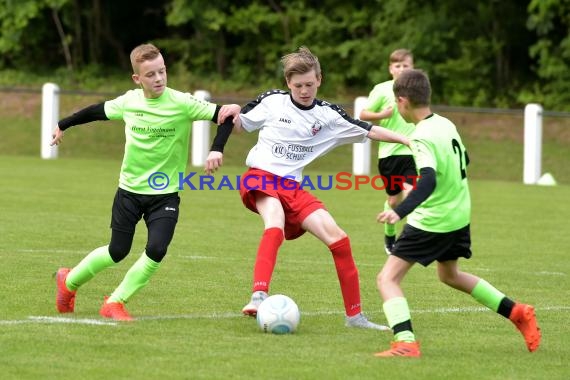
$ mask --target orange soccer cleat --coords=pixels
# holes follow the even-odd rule
[[[100,315],[104,317],[119,321],[132,321],[134,320],[129,314],[125,308],[123,303],[117,302],[107,302],[108,298],[109,297],[105,297],[103,305],[100,310]]]
[[[419,342],[408,342],[396,341],[391,343],[391,348],[388,350],[373,354],[377,357],[420,357],[421,355]]]
[[[56,306],[57,310],[61,313],[69,313],[74,312],[75,300],[76,295],[76,291],[72,291],[68,289],[65,283],[68,273],[72,270],[69,268],[59,268],[56,274],[56,284],[57,288],[56,301]]]
[[[540,344],[541,338],[541,334],[540,329],[537,324],[534,307],[530,305],[516,303],[512,310],[509,319],[514,323],[516,327],[522,334],[525,340],[527,347],[530,352],[533,352],[537,350]]]

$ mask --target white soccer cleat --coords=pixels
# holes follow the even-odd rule
[[[257,291],[252,294],[251,299],[249,303],[243,307],[242,312],[245,315],[249,316],[256,317],[258,308],[261,303],[268,297],[267,293],[263,291]]]
[[[381,325],[371,322],[361,313],[358,314],[349,318],[347,315],[346,319],[345,326],[350,327],[361,328],[374,329],[384,331],[391,330],[388,326]]]

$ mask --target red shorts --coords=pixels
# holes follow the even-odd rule
[[[240,194],[243,204],[253,212],[258,213],[256,206],[256,192],[260,192],[277,199],[281,202],[285,215],[284,235],[287,240],[292,240],[298,238],[306,232],[301,226],[305,218],[318,209],[325,209],[324,204],[313,195],[299,187],[299,183],[291,179],[283,178],[260,169],[250,168],[242,175],[240,182]]]

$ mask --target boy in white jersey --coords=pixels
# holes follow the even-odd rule
[[[382,212],[377,216],[380,222],[395,223],[407,216],[407,223],[377,278],[377,285],[384,302],[383,309],[395,337],[391,349],[374,354],[379,357],[407,356],[418,357],[422,354],[413,332],[409,308],[400,285],[406,274],[416,262],[426,267],[436,260],[439,280],[453,288],[471,295],[475,300],[513,322],[522,334],[530,352],[537,350],[542,338],[537,324],[534,309],[531,305],[516,303],[483,279],[459,270],[458,257],[471,258],[470,223],[471,206],[466,167],[469,161],[465,148],[454,124],[449,120],[431,112],[430,105],[431,87],[428,77],[420,70],[410,70],[401,74],[394,84],[397,106],[403,118],[417,125],[410,139],[410,144],[420,176],[416,187],[396,209]]]
[[[405,70],[414,68],[413,57],[412,53],[406,49],[397,49],[390,54],[388,69],[393,79],[377,84],[369,93],[366,106],[360,113],[360,119],[375,122],[379,121],[382,126],[405,136],[410,136],[414,129],[414,125],[404,120],[399,113],[396,105],[393,90],[394,80]],[[409,148],[405,145],[381,142],[378,148],[378,170],[381,175],[388,180],[385,189],[388,198],[384,204],[384,210],[394,209],[409,192],[412,188],[416,173],[413,157]],[[384,245],[386,254],[390,254],[396,237],[396,225],[388,223],[384,223]],[[406,181],[401,182],[403,176]]]
[[[192,122],[198,120],[209,120],[220,124],[230,116],[224,126],[231,131],[233,118],[240,112],[240,105],[227,105],[221,106],[194,98],[190,93],[183,93],[167,87],[167,75],[164,60],[158,48],[150,44],[142,44],[133,49],[130,55],[133,70],[132,79],[141,88],[129,91],[115,99],[87,107],[70,116],[59,121],[54,131],[51,146],[61,143],[65,130],[69,127],[97,120],[124,119],[126,141],[118,188],[113,202],[111,224],[112,233],[109,244],[95,249],[73,268],[60,268],[56,274],[57,289],[56,306],[60,313],[74,312],[76,290],[103,270],[123,260],[130,251],[137,222],[144,218],[148,231],[147,245],[141,256],[128,271],[120,284],[110,296],[105,298],[100,313],[103,317],[124,321],[132,320],[124,305],[133,295],[145,286],[159,267],[173,236],[179,213],[178,185],[174,181],[164,182],[164,176],[160,182],[152,182],[152,175],[158,172],[166,174],[168,180],[177,178],[179,172],[184,172],[188,159],[189,138]],[[215,159],[212,164],[217,167]]]
[[[250,302],[241,310],[245,315],[255,316],[259,305],[268,295],[271,277],[275,266],[278,250],[285,239],[294,239],[308,231],[324,243],[331,251],[339,280],[346,314],[346,325],[352,327],[386,329],[367,320],[361,312],[361,303],[358,272],[353,259],[349,238],[317,198],[299,187],[303,168],[314,160],[341,144],[362,142],[367,138],[402,143],[408,142],[405,137],[366,122],[352,119],[339,107],[315,98],[321,82],[321,71],[318,59],[304,46],[297,51],[282,58],[285,79],[290,92],[278,90],[267,91],[244,107],[234,128],[251,132],[259,130],[258,142],[249,152],[246,162],[250,169],[242,176],[240,191],[244,205],[250,210],[259,214],[264,222],[264,230],[258,249],[254,268],[253,291]]]

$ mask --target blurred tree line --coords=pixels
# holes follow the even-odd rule
[[[417,66],[429,72],[434,88],[433,103],[460,106],[497,107],[518,107],[527,102],[540,102],[549,110],[570,111],[570,0],[495,0],[466,2],[462,0],[259,0],[134,0],[130,1],[92,0],[0,0],[0,69],[36,72],[63,70],[71,76],[87,73],[102,76],[114,69],[130,70],[128,55],[132,48],[141,42],[154,42],[165,53],[169,68],[214,81],[231,81],[249,87],[274,85],[281,76],[279,58],[302,45],[308,46],[321,60],[327,89],[340,92],[351,89],[365,95],[375,83],[389,79],[387,58],[392,50],[404,47],[413,50]]]

